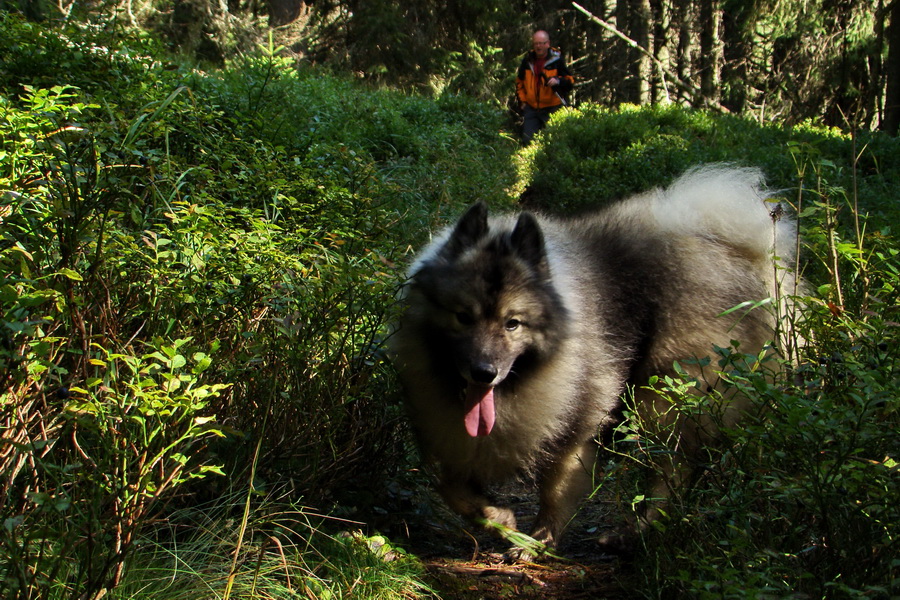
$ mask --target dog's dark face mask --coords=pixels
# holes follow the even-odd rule
[[[477,203],[464,215],[441,250],[413,276],[413,289],[425,296],[431,305],[429,335],[433,336],[440,349],[442,362],[453,366],[464,406],[466,431],[473,436],[490,434],[496,420],[495,389],[509,389],[515,384],[516,364],[534,354],[552,351],[549,340],[560,332],[550,320],[564,312],[558,297],[550,284],[550,273],[542,234],[536,218],[523,212],[512,230],[490,231],[485,205]]]

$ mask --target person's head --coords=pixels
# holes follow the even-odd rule
[[[532,40],[533,48],[535,53],[538,58],[542,58],[546,57],[550,48],[550,41],[549,34],[545,31],[539,30],[533,33]]]

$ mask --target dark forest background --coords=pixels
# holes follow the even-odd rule
[[[813,118],[827,125],[879,128],[895,134],[900,122],[900,4],[887,0],[612,0],[513,2],[501,0],[404,1],[380,0],[245,0],[127,0],[120,2],[2,0],[0,8],[17,9],[32,18],[58,19],[88,16],[104,27],[140,27],[164,39],[174,50],[219,64],[238,53],[250,51],[271,32],[297,61],[356,73],[362,78],[416,89],[461,91],[481,98],[501,101],[510,93],[516,58],[529,48],[530,33],[537,27],[549,30],[553,43],[562,49],[577,78],[576,100],[615,105],[622,103],[646,104],[665,101],[750,115],[762,122],[798,122]]]

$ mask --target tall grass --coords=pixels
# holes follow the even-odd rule
[[[367,536],[359,531],[360,523],[346,522],[318,514],[309,508],[296,506],[286,498],[267,497],[256,502],[245,530],[241,533],[241,496],[229,496],[207,505],[198,505],[172,512],[152,540],[144,540],[129,562],[122,583],[107,597],[133,600],[187,600],[237,598],[271,599],[297,597],[328,599],[385,600],[428,596],[432,590],[422,581],[423,569],[420,563],[379,536]],[[237,544],[239,536],[244,538],[244,544]]]

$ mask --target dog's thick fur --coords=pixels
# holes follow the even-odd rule
[[[477,204],[422,251],[411,267],[405,293],[406,311],[394,336],[394,349],[414,429],[424,453],[440,466],[440,491],[451,508],[470,519],[489,519],[515,529],[512,511],[492,504],[484,494],[491,485],[524,473],[535,477],[540,489],[540,508],[531,536],[552,548],[589,487],[599,439],[604,439],[619,420],[625,390],[634,389],[636,402],[651,414],[659,396],[645,386],[652,375],[672,373],[674,361],[711,356],[714,346],[727,347],[737,339],[743,352],[755,353],[774,337],[775,311],[762,309],[725,312],[742,303],[781,297],[780,287],[793,280],[788,271],[775,268],[775,256],[788,265],[796,239],[792,222],[769,215],[776,204],[767,203],[758,170],[709,165],[687,173],[665,190],[656,190],[626,200],[594,214],[565,221],[529,214],[488,217],[485,205]],[[687,452],[707,442],[708,429],[695,421],[677,431]],[[740,405],[725,409],[729,424],[740,414]]]

